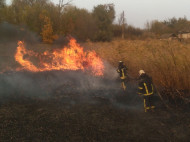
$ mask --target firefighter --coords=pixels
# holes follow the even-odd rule
[[[119,61],[119,63],[117,71],[119,74],[121,81],[122,87],[124,90],[125,92],[126,88],[125,81],[126,81],[127,75],[127,68],[124,64],[123,61]]]
[[[153,104],[154,86],[153,88],[152,78],[148,75],[146,74],[144,70],[140,70],[139,73],[139,88],[138,86],[139,92],[138,90],[139,95],[143,96],[144,100],[144,109],[146,113],[149,110],[154,111],[155,106]]]

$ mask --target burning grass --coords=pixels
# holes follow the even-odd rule
[[[94,51],[84,52],[83,48],[78,44],[74,38],[71,38],[69,42],[68,46],[69,47],[65,46],[61,49],[55,49],[52,51],[44,51],[46,52],[40,54],[35,52],[31,50],[27,50],[25,47],[24,42],[20,41],[19,40],[17,50],[15,56],[15,60],[22,66],[21,69],[16,69],[19,70],[25,70],[33,72],[39,72],[55,70],[91,70],[92,74],[98,76],[103,76],[104,64],[103,66],[102,60],[98,57]],[[31,60],[32,56],[33,57],[37,58],[38,62],[38,66],[34,65],[34,64]]]

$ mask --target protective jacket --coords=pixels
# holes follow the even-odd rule
[[[119,73],[120,77],[122,80],[126,79],[127,75],[127,67],[123,64],[122,64],[118,66],[117,72]]]
[[[148,75],[144,73],[145,74],[142,74],[139,78],[139,88],[138,86],[139,90],[138,93],[143,96],[144,96],[144,106],[145,112],[150,109],[152,110],[156,107],[153,104],[154,86],[153,88],[152,78],[148,76]]]
[[[153,94],[154,90],[152,80],[152,78],[148,76],[148,75],[144,73],[145,74],[142,74],[139,78],[139,88],[138,86],[139,90],[139,94],[141,95],[148,96]]]

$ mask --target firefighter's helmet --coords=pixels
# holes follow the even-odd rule
[[[119,64],[120,66],[123,65],[123,61],[119,61]]]
[[[143,70],[139,70],[139,75],[141,75],[145,73],[145,71]]]

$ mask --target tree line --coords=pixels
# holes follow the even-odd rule
[[[147,22],[146,25],[147,30],[151,32],[157,34],[155,35],[159,35],[167,33],[174,33],[176,34],[180,32],[190,32],[190,21],[185,17],[180,18],[172,17],[174,18],[170,18],[166,20],[162,21],[155,20],[150,22]]]
[[[30,30],[36,33],[41,36],[43,41],[47,43],[52,43],[53,41],[61,36],[68,36],[70,35],[76,37],[80,40],[84,41],[88,39],[94,41],[110,41],[113,35],[112,32],[112,24],[115,17],[115,12],[113,4],[99,5],[93,8],[92,12],[90,12],[85,9],[80,9],[67,3],[63,3],[63,0],[59,4],[55,5],[55,4],[48,0],[13,0],[10,5],[6,5],[4,0],[0,0],[0,22],[6,21],[11,24],[22,26],[26,26]]]
[[[93,41],[110,41],[114,37],[137,38],[155,37],[151,35],[160,35],[164,33],[173,32],[171,33],[177,32],[181,30],[189,30],[190,23],[185,17],[177,19],[175,17],[164,21],[157,21],[147,22],[145,29],[136,28],[133,26],[129,25],[128,26],[126,22],[124,23],[124,17],[119,17],[118,21],[118,23],[114,22],[115,18],[115,13],[114,4],[110,4],[100,5],[95,6],[91,12],[85,9],[81,9],[74,6],[70,5],[71,0],[66,1],[64,0],[59,0],[59,4],[55,4],[48,0],[12,0],[12,3],[10,5],[6,5],[5,0],[0,0],[0,23],[5,21],[12,24],[25,27],[41,36],[42,41],[46,43],[53,43],[53,41],[61,37],[68,36],[73,36],[82,41],[90,40]]]

